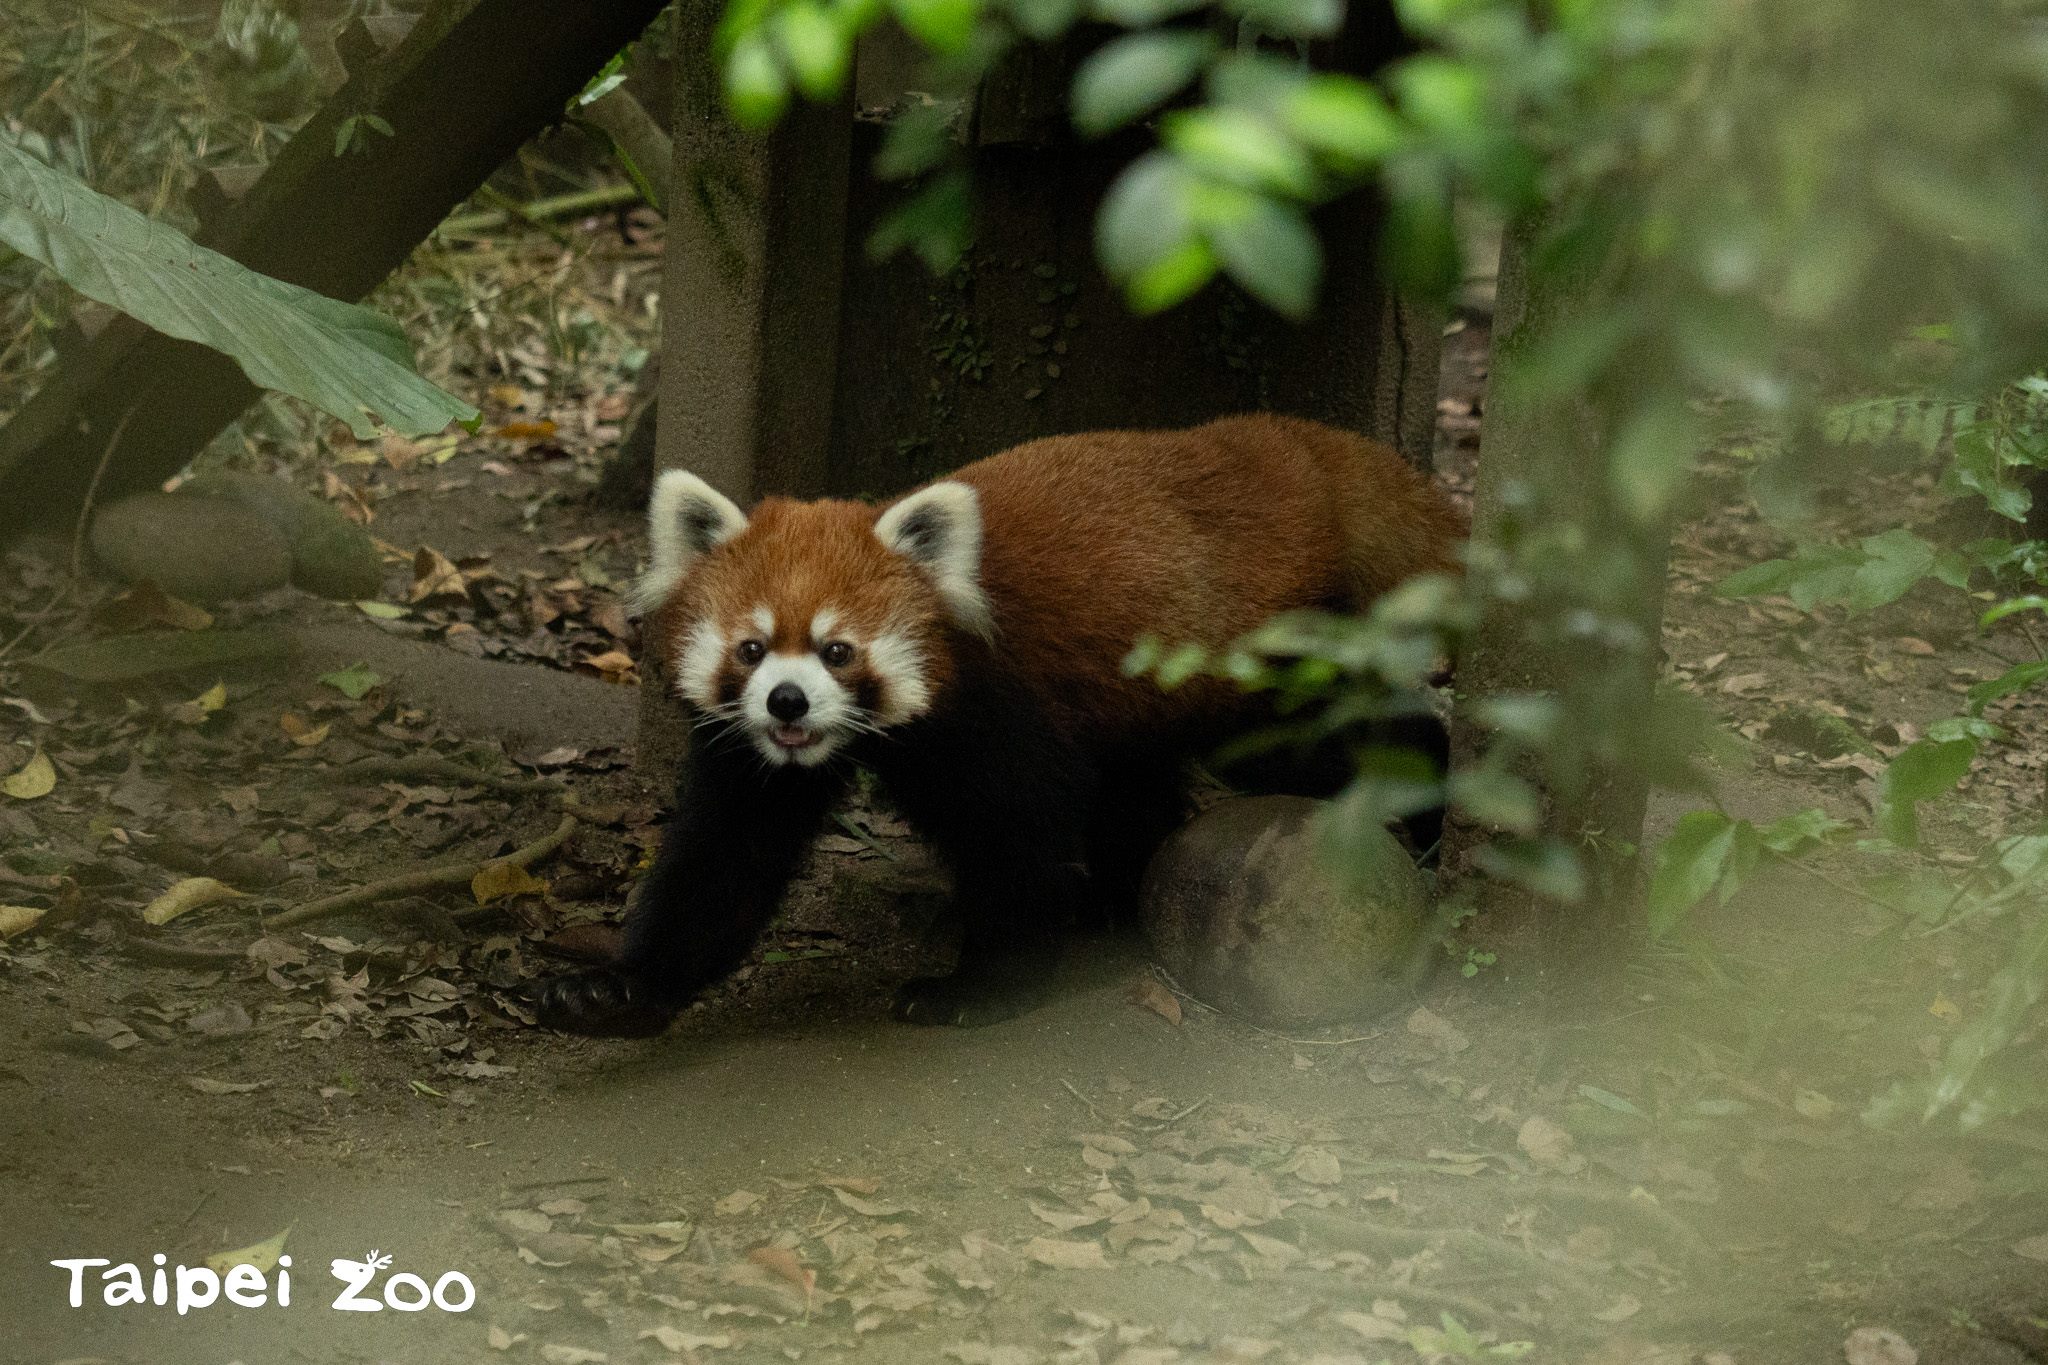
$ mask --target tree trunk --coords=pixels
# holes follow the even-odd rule
[[[1489,739],[1474,717],[1475,702],[1504,693],[1545,693],[1561,700],[1569,725],[1601,726],[1611,735],[1641,733],[1649,712],[1658,661],[1669,538],[1667,528],[1635,526],[1614,504],[1609,485],[1603,411],[1591,397],[1532,393],[1517,380],[1532,344],[1596,310],[1604,285],[1596,268],[1530,270],[1544,224],[1528,219],[1511,227],[1503,244],[1475,501],[1474,545],[1509,555],[1537,535],[1573,543],[1584,574],[1562,573],[1567,593],[1554,602],[1490,600],[1458,664],[1458,702],[1453,721],[1453,770],[1476,764]],[[1465,896],[1481,911],[1474,936],[1498,953],[1501,975],[1527,989],[1559,994],[1589,966],[1613,961],[1638,937],[1637,861],[1648,787],[1623,745],[1622,753],[1549,773],[1521,772],[1543,790],[1543,833],[1578,851],[1585,876],[1584,900],[1563,906],[1515,884],[1478,875],[1473,862],[1492,834],[1455,815],[1446,830],[1442,864],[1447,893]],[[1587,605],[1619,624],[1628,640],[1586,639],[1571,630],[1571,616]],[[1629,589],[1602,602],[1580,596],[1618,580]]]

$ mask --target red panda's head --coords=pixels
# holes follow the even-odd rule
[[[982,530],[977,493],[964,483],[938,482],[881,511],[857,502],[766,499],[748,515],[696,476],[673,470],[658,479],[649,508],[650,567],[637,588],[637,605],[653,618],[647,639],[667,665],[675,691],[710,718],[732,725],[772,764],[820,765],[857,736],[903,724],[927,712],[951,675],[948,628],[988,635],[991,621],[978,581]]]

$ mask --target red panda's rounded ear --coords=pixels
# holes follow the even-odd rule
[[[655,483],[648,510],[650,564],[635,586],[633,597],[635,608],[643,613],[659,605],[702,555],[745,530],[749,521],[739,507],[696,475],[679,469],[664,472]]]
[[[876,522],[875,533],[886,547],[910,560],[927,574],[958,624],[985,636],[992,632],[990,610],[979,581],[983,529],[978,494],[972,486],[956,481],[942,481],[910,495],[886,509]]]

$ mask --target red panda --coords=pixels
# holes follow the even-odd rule
[[[1015,1015],[1044,990],[1061,929],[1094,867],[1142,858],[1178,812],[1181,767],[1248,722],[1248,696],[1226,679],[1198,679],[1170,692],[1120,666],[1141,635],[1222,647],[1279,613],[1299,608],[1359,608],[1413,574],[1455,571],[1466,522],[1442,492],[1385,446],[1308,420],[1253,413],[1184,430],[1095,432],[1037,440],[975,463],[886,505],[766,498],[748,514],[693,474],[673,470],[658,480],[649,508],[650,566],[637,592],[647,641],[697,725],[661,849],[627,916],[620,957],[610,966],[545,982],[537,999],[542,1022],[576,1032],[656,1033],[689,999],[743,962],[854,764],[866,766],[950,865],[967,934],[955,974],[911,982],[898,997],[897,1015],[916,1022],[981,1023]]]

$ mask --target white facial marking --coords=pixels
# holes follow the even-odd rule
[[[885,511],[876,522],[875,534],[892,552],[902,555],[926,573],[956,622],[984,638],[992,637],[994,627],[989,604],[979,582],[983,533],[979,494],[969,484],[944,480],[908,496]]]
[[[896,725],[915,718],[929,709],[932,697],[922,650],[909,637],[893,633],[879,636],[865,648],[871,668],[884,684],[883,701],[877,719],[882,725]]]
[[[634,609],[642,614],[658,606],[703,555],[747,529],[747,518],[737,505],[695,475],[679,470],[668,471],[657,480],[650,499],[648,517],[650,564],[631,593]]]
[[[751,620],[763,640],[773,638],[775,621],[774,613],[765,606],[757,606],[752,613]]]
[[[847,726],[856,709],[848,692],[813,653],[772,653],[755,668],[740,696],[744,721],[758,750],[772,763],[792,762],[809,767],[823,762],[853,733]],[[768,695],[786,681],[801,688],[809,705],[805,714],[791,726],[775,718],[767,708]],[[774,741],[774,730],[801,729],[816,738],[805,747],[786,747]]]
[[[814,617],[810,626],[809,639],[814,646],[820,646],[832,640],[837,629],[839,620],[838,614],[831,606],[819,610]]]
[[[715,680],[730,648],[730,643],[716,626],[708,622],[699,622],[692,627],[684,637],[675,657],[675,673],[677,689],[695,704],[708,709],[716,704]]]

